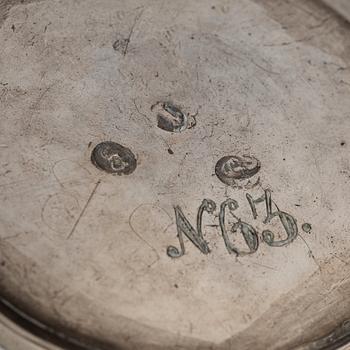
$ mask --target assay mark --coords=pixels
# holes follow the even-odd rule
[[[239,208],[238,202],[230,198],[221,203],[219,214],[219,224],[222,236],[227,250],[229,254],[234,254],[237,256],[242,256],[255,253],[258,249],[259,245],[259,238],[258,233],[254,227],[248,223],[243,221],[235,215],[235,211]],[[174,246],[168,246],[167,251],[167,255],[172,258],[179,258],[185,254],[184,234],[203,254],[209,254],[210,250],[208,242],[204,240],[202,229],[202,218],[204,213],[213,214],[216,209],[216,203],[209,199],[204,199],[198,210],[197,216],[196,229],[190,223],[179,206],[174,206],[177,230],[177,235],[180,245],[180,249]],[[262,241],[272,247],[281,247],[289,244],[298,236],[298,228],[296,220],[292,215],[280,210],[276,204],[272,201],[271,191],[267,189],[261,197],[254,199],[250,194],[246,194],[246,198],[252,211],[252,215],[255,220],[258,217],[256,205],[265,202],[266,216],[263,222],[266,224],[270,223],[273,219],[278,218],[287,236],[286,239],[276,240],[273,232],[265,229],[262,233]],[[229,237],[229,233],[226,227],[226,215],[229,212],[236,222],[232,224],[230,231],[233,234],[238,233],[242,234],[248,249],[244,251],[235,246]],[[273,209],[274,204],[275,210]]]

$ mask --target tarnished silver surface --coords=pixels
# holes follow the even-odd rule
[[[336,11],[337,11],[338,14],[348,21],[350,21],[350,2],[347,0],[323,0],[323,2]]]
[[[256,0],[180,1],[45,0],[41,1],[2,1],[0,13],[0,296],[12,313],[18,311],[57,338],[93,349],[293,349],[320,343],[350,316],[349,244],[350,166],[350,26],[318,1],[260,1]]]

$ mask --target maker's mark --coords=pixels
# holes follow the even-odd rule
[[[118,175],[128,175],[132,173],[136,168],[137,164],[136,157],[130,149],[119,144],[111,141],[107,141],[97,144],[92,152],[91,156],[91,160],[94,165],[98,168],[103,170],[109,173],[115,173]]]
[[[244,155],[242,156],[238,156],[228,155],[230,156],[225,156],[218,160],[215,167],[215,173],[222,182],[227,185],[232,186],[236,185],[236,180],[243,180],[248,179],[252,177],[258,173],[261,167],[261,164],[259,160],[252,156],[248,156]]]

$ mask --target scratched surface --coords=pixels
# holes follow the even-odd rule
[[[350,273],[349,269],[350,141],[350,27],[327,8],[314,1],[119,1],[106,0],[92,1],[46,1],[6,2],[0,9],[0,180],[0,287],[3,294],[14,299],[30,313],[54,326],[62,326],[124,348],[170,348],[267,349],[292,348],[316,339],[350,317]],[[90,163],[91,152],[98,143],[110,140],[129,148],[138,160],[133,174],[118,176],[105,173]],[[265,203],[256,204],[258,215],[255,219],[246,196],[260,198],[268,188],[277,207],[295,219],[299,231],[291,243],[278,247],[269,245],[264,230],[273,231],[276,240],[286,239],[286,232],[278,217],[265,221]],[[259,244],[257,249],[251,229],[245,242],[237,233],[235,244],[250,254],[236,257],[221,231],[220,205],[230,198],[238,203],[235,222],[248,224],[256,230]],[[204,198],[216,202],[216,212],[203,214],[202,229],[203,240],[196,245],[184,234],[185,253],[177,259],[166,253],[169,246],[180,248],[174,207],[178,208],[196,230],[197,212]],[[258,160],[259,166],[251,178],[228,184],[217,178],[215,166],[223,156],[247,156]],[[167,123],[176,114],[179,132],[170,132],[159,126],[159,102],[169,103]],[[185,125],[177,108],[192,122]],[[304,223],[312,225],[308,233],[301,229]],[[226,219],[225,225],[236,227]]]

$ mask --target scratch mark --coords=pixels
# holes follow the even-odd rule
[[[252,59],[251,58],[251,63],[252,63],[257,67],[266,72],[270,74],[280,75],[280,73],[278,72],[273,71],[266,68],[262,66],[257,63]]]
[[[275,44],[266,44],[262,46],[272,47],[283,46],[287,46],[292,44],[299,43],[308,42],[316,38],[320,38],[321,37],[329,34],[331,33],[336,29],[331,27],[328,31],[325,30],[319,33],[314,34],[303,37],[299,39],[288,42],[284,42]]]
[[[349,265],[349,263],[343,259],[338,256],[334,254],[332,254],[332,256],[342,262],[346,265]]]
[[[313,12],[315,11],[311,11],[300,5],[292,1],[293,2],[288,1],[288,5],[289,4],[301,11],[317,20],[322,20],[322,18],[318,16]]]
[[[67,237],[67,239],[70,239],[71,235],[72,236],[76,229],[87,208],[97,190],[97,189],[101,182],[100,178],[95,185],[86,203],[81,212],[74,225],[72,229]]]
[[[179,168],[177,176],[180,177],[181,170],[183,169],[183,165],[186,158],[189,154],[189,152],[186,152],[184,156],[179,165]]]
[[[305,237],[302,237],[299,233],[298,235],[303,241],[307,247],[308,248],[308,252],[309,256],[313,259],[315,263],[321,271],[321,266],[319,264],[312,251],[310,247],[304,238]]]
[[[33,105],[28,108],[35,110],[36,110],[40,104],[42,100],[47,93],[52,87],[55,84],[53,84],[51,85],[44,90],[39,96],[36,101],[32,104]]]
[[[133,103],[135,107],[135,108],[140,115],[145,118],[146,121],[147,119],[147,124],[149,124],[149,127],[152,128],[153,124],[151,120],[148,117],[148,116],[140,111],[136,103],[136,101],[137,100],[133,99]]]
[[[28,233],[26,232],[20,232],[12,236],[8,236],[1,238],[0,236],[0,240],[8,240],[17,238],[22,235]]]
[[[265,268],[270,269],[274,271],[278,271],[276,268],[268,266],[269,265],[266,265],[258,263],[252,262],[253,265],[255,265]]]
[[[29,123],[27,124],[30,126],[32,125],[34,113],[38,110],[41,103],[45,96],[49,91],[51,88],[55,86],[58,82],[54,82],[43,91],[40,94],[36,100],[29,108],[31,110]]]
[[[123,55],[126,56],[129,44],[131,40],[131,38],[133,34],[135,27],[137,23],[141,17],[143,13],[144,10],[141,10],[139,14],[136,16],[133,24],[129,33],[129,35],[126,41],[125,49],[124,50]]]
[[[350,86],[350,83],[343,80],[341,80],[340,83]]]
[[[320,21],[318,24],[307,27],[310,29],[314,29],[322,27],[325,23],[331,19],[331,15],[330,17],[327,17]]]

